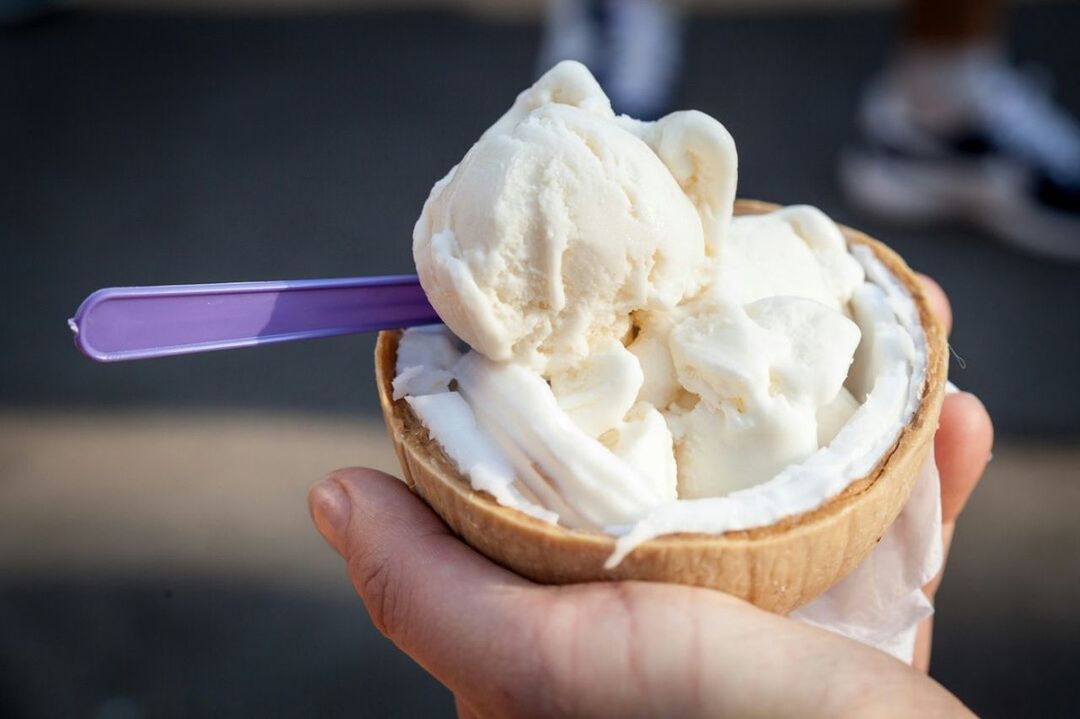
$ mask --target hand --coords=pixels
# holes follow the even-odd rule
[[[328,543],[346,559],[348,573],[378,629],[453,691],[461,716],[936,716],[968,715],[961,702],[924,674],[929,655],[930,623],[920,627],[915,669],[864,645],[762,610],[725,594],[700,588],[638,582],[601,583],[560,587],[539,586],[491,562],[457,539],[434,513],[398,480],[371,469],[344,469],[331,474],[313,487],[308,498],[314,522]],[[947,550],[959,514],[988,461],[992,434],[989,418],[976,397],[960,394],[947,397],[935,446],[942,480],[943,530]],[[928,280],[928,290],[945,324],[950,322],[949,305],[939,287]],[[941,577],[925,589],[932,598]]]

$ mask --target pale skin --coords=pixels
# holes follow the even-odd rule
[[[315,524],[330,546],[345,558],[348,574],[377,628],[453,692],[459,715],[467,717],[548,716],[812,717],[971,716],[961,702],[928,676],[931,619],[920,627],[914,668],[861,644],[756,608],[740,600],[712,590],[664,584],[626,582],[554,587],[538,585],[490,562],[457,539],[440,519],[399,481],[377,470],[353,468],[335,471],[312,487],[308,499]],[[984,407],[972,394],[947,396],[934,446],[941,475],[944,544],[947,553],[958,518],[990,458],[993,428]],[[948,300],[935,282],[922,278],[935,310],[947,328],[952,324]],[[932,600],[940,581],[940,576],[923,589]]]

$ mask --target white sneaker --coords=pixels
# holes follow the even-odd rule
[[[964,68],[942,111],[915,105],[896,71],[878,80],[865,95],[859,116],[860,143],[844,152],[840,165],[841,186],[854,205],[890,219],[904,221],[964,221],[1026,251],[1061,260],[1080,261],[1080,124],[1052,102],[1043,86],[1002,61],[984,59]]]

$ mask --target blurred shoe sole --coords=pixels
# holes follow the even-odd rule
[[[839,170],[841,187],[849,202],[858,209],[886,220],[905,224],[928,225],[951,222],[968,224],[1018,249],[1059,261],[1080,262],[1080,217],[1048,208],[1031,200],[1024,188],[1025,172],[1017,166],[991,160],[982,161],[930,162],[886,155],[880,152],[849,148],[841,156]]]

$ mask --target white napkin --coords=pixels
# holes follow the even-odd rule
[[[850,574],[818,598],[791,613],[791,617],[873,646],[909,664],[913,659],[915,635],[918,623],[933,612],[933,606],[920,589],[940,570],[942,563],[940,482],[932,448],[902,512],[870,555]]]

